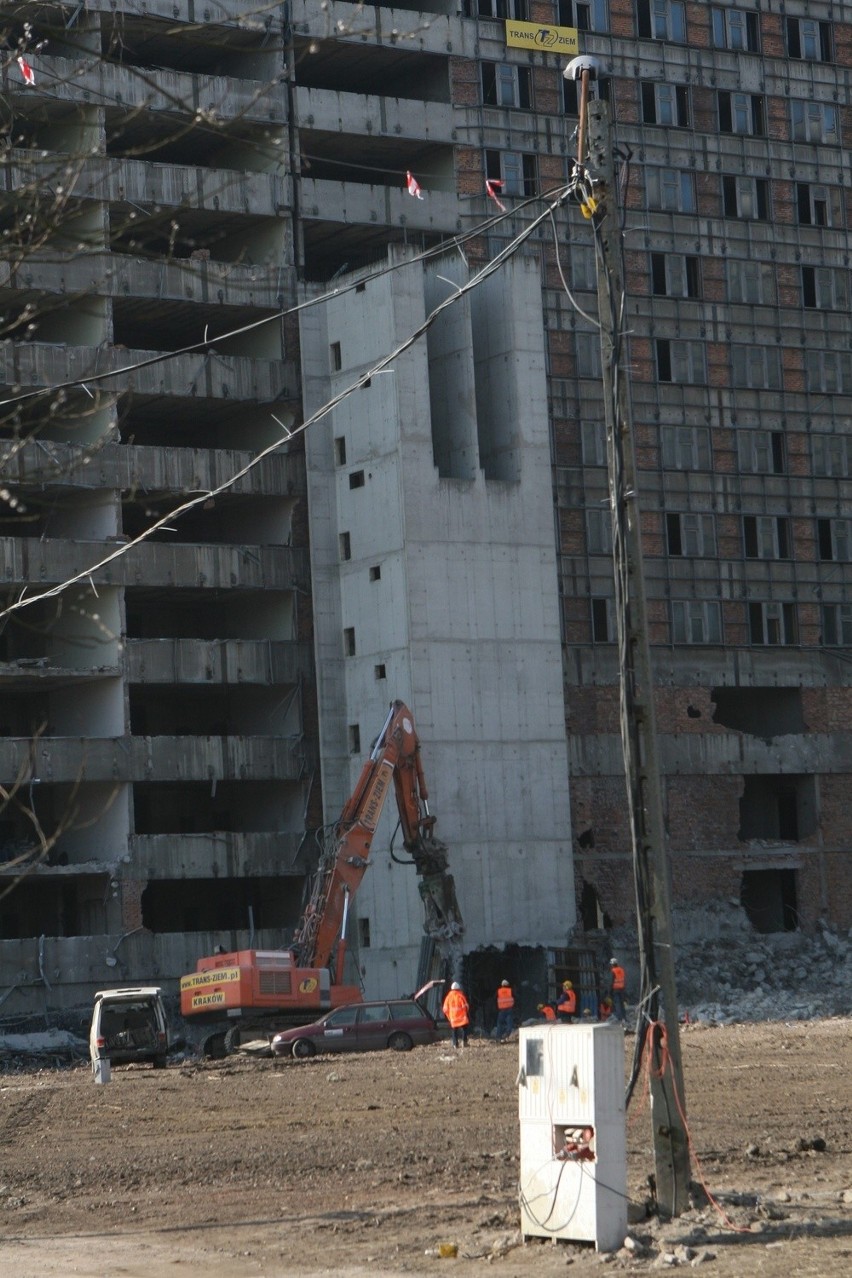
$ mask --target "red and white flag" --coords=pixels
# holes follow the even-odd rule
[[[489,198],[493,200],[501,212],[506,212],[505,206],[498,197],[497,190],[502,190],[504,184],[504,180],[492,179],[486,179],[485,184],[486,192]]]
[[[406,171],[406,185],[409,195],[418,199],[423,200],[423,195],[420,186],[416,179],[410,171]]]
[[[35,85],[35,76],[32,68],[29,63],[25,60],[23,56],[18,56],[17,62],[23,78],[26,84],[33,86]]]

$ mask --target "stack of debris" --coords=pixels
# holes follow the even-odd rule
[[[676,976],[680,1014],[694,1021],[725,1023],[780,1020],[806,1020],[850,1013],[850,990],[852,986],[852,935],[823,925],[810,937],[798,932],[757,933],[738,903],[722,903],[704,907],[699,911],[676,911],[673,921],[677,947]],[[620,931],[611,938],[614,952],[626,960],[635,998],[636,964],[630,957],[636,955],[636,938]]]

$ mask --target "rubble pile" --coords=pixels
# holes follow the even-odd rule
[[[676,976],[680,1015],[692,1021],[731,1023],[748,1021],[801,1020],[848,1014],[852,1011],[852,934],[821,925],[816,933],[808,936],[798,932],[756,933],[739,904],[721,902],[696,911],[677,911],[673,920],[677,951]],[[636,952],[634,936],[632,943],[625,937],[623,948],[614,937],[614,951],[629,961]]]

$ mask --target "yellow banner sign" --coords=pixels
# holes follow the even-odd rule
[[[240,978],[240,971],[239,967],[210,970],[206,972],[193,974],[181,978],[180,983],[181,990],[189,990],[204,986],[222,983],[238,982]]]
[[[573,56],[578,54],[578,30],[573,28],[516,21],[506,21],[506,47],[531,49]]]

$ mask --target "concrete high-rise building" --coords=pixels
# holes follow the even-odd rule
[[[575,168],[577,96],[552,33],[568,27],[599,61],[619,147],[633,399],[664,796],[676,905],[736,899],[765,930],[852,923],[849,820],[852,600],[848,198],[843,146],[852,130],[844,89],[852,57],[852,15],[845,6],[771,2],[759,8],[659,0],[504,0],[388,6],[169,0],[52,0],[4,5],[0,442],[5,589],[0,650],[0,992],[7,1015],[74,1006],[102,985],[153,978],[168,986],[215,946],[278,945],[298,918],[317,827],[334,818],[393,696],[412,706],[473,949],[567,945],[577,918],[589,929],[629,922],[634,905],[621,746],[593,226],[569,200],[500,269],[445,310],[413,346],[300,435],[289,432],[408,338],[545,207],[537,196],[563,189]],[[420,918],[412,871],[393,862],[388,812],[357,904],[359,961],[371,993],[412,986]]]

